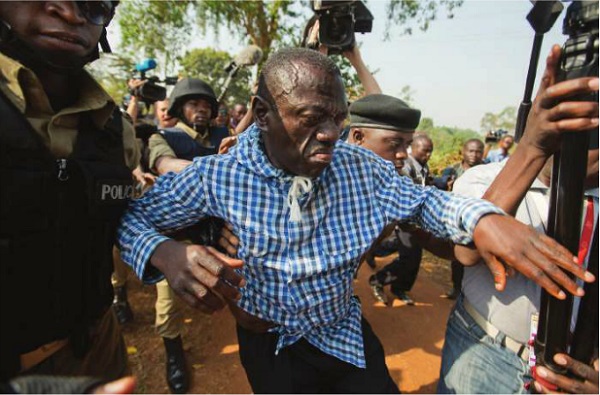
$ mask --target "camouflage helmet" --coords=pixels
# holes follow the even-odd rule
[[[199,79],[193,78],[184,78],[177,82],[169,98],[169,107],[167,113],[171,116],[183,119],[181,112],[186,101],[195,97],[203,99],[209,102],[211,106],[211,120],[217,116],[218,106],[216,96],[212,88],[205,82]]]

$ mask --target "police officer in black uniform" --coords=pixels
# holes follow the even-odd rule
[[[149,163],[150,169],[161,175],[171,171],[178,172],[184,168],[196,157],[216,154],[222,139],[228,136],[230,131],[225,127],[212,127],[209,122],[217,116],[218,105],[214,91],[206,82],[195,78],[184,78],[176,84],[170,96],[168,114],[181,120],[173,128],[163,129],[149,139],[150,154]]]
[[[2,183],[0,190],[0,313],[3,318],[0,328],[0,374],[3,382],[18,374],[65,375],[87,375],[110,379],[122,378],[128,371],[127,354],[118,324],[110,307],[112,299],[111,275],[116,226],[132,192],[132,171],[140,161],[132,126],[123,120],[120,111],[108,95],[82,67],[98,57],[98,43],[108,49],[105,28],[113,17],[117,1],[25,1],[20,2],[0,2],[0,167]]]

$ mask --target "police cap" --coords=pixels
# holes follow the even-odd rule
[[[351,104],[349,108],[350,116],[350,127],[360,127],[378,129],[383,129],[410,133],[414,132],[418,125],[420,120],[421,114],[420,110],[411,108],[403,101],[394,97],[382,94],[374,94],[363,97]]]

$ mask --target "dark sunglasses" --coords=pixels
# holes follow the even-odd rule
[[[95,25],[104,26],[108,25],[114,15],[115,6],[111,0],[88,0],[84,1],[75,1],[80,11],[89,22]]]

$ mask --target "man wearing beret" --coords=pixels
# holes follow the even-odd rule
[[[381,157],[393,163],[398,174],[406,174],[402,171],[406,166],[405,162],[408,158],[407,150],[413,141],[413,136],[420,119],[420,111],[409,107],[404,101],[381,93],[364,97],[354,102],[349,108],[350,116],[350,127],[348,142],[370,150]],[[366,260],[374,268],[374,256],[386,256],[396,252],[400,253],[392,262],[370,277],[369,282],[375,299],[388,305],[388,299],[383,289],[384,285],[391,285],[391,290],[393,294],[408,305],[415,304],[406,292],[411,288],[417,274],[421,258],[421,248],[416,246],[411,234],[401,230],[397,223],[386,228],[372,249],[366,256]]]
[[[348,109],[341,73],[330,59],[314,50],[291,48],[272,53],[262,68],[257,94],[251,103],[255,122],[227,154],[200,157],[182,171],[161,176],[154,187],[130,205],[119,230],[119,242],[124,259],[147,284],[166,277],[175,291],[194,307],[209,313],[228,305],[236,319],[240,358],[254,393],[398,393],[398,387],[389,374],[381,344],[362,314],[359,300],[354,295],[353,280],[360,258],[388,223],[414,221],[436,236],[464,244],[473,241],[495,271],[503,272],[503,267],[495,264],[495,258],[530,274],[555,296],[561,296],[559,285],[577,295],[577,284],[567,276],[550,280],[548,270],[556,270],[558,264],[582,279],[590,280],[565,248],[514,220],[488,202],[452,195],[433,188],[423,188],[400,176],[391,163],[362,148],[338,140]],[[206,246],[181,244],[165,235],[170,231],[194,223],[210,215],[228,220],[239,239],[238,259],[229,258]],[[550,260],[537,249],[548,248],[555,260]],[[498,243],[498,233],[504,238]]]

